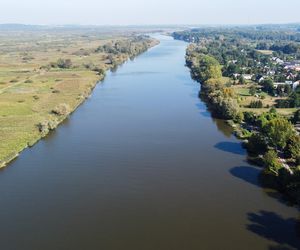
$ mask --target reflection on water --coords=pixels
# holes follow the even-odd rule
[[[191,79],[184,60],[186,44],[160,35],[161,44],[136,59],[119,67],[117,72],[109,72],[104,82],[96,87],[92,95],[67,121],[48,137],[23,153],[10,167],[0,172],[0,202],[1,206],[0,221],[0,235],[1,249],[8,250],[98,249],[113,250],[136,250],[170,249],[174,250],[225,249],[289,249],[297,247],[298,236],[295,227],[298,211],[268,194],[258,184],[259,169],[247,164],[245,152],[239,141],[232,136],[232,129],[223,121],[211,118],[204,103],[198,97],[199,85]]]
[[[234,131],[232,127],[227,124],[224,120],[221,120],[216,118],[212,118],[213,121],[217,127],[219,131],[221,131],[225,137],[230,138],[232,135],[233,131]]]

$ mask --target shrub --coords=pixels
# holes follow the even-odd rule
[[[69,114],[70,110],[70,109],[69,105],[68,105],[64,103],[58,105],[52,110],[52,114],[53,113],[56,115],[61,116],[65,116],[65,115]]]
[[[69,59],[59,59],[56,64],[58,68],[67,69],[71,68],[72,66],[72,61]]]
[[[300,137],[297,135],[293,135],[288,139],[287,144],[284,150],[287,157],[295,159],[299,156],[300,156]]]
[[[280,118],[276,118],[272,119],[266,123],[263,127],[263,131],[268,138],[271,145],[275,147],[277,147],[281,149],[286,147],[288,141],[295,133],[293,125],[286,119],[284,118],[278,117]]]
[[[282,167],[282,166],[279,161],[278,158],[276,151],[272,150],[269,150],[264,156],[264,165],[266,169],[268,172],[277,176],[278,176],[278,172]]]
[[[263,105],[262,101],[258,100],[256,101],[251,101],[250,105],[248,106],[251,108],[262,108],[263,106]]]
[[[236,123],[240,123],[243,122],[244,118],[244,116],[243,112],[238,112],[234,118],[234,120]]]
[[[267,150],[267,144],[265,139],[261,134],[257,133],[253,133],[249,139],[247,146],[247,150],[251,153],[259,155],[260,154],[264,154]]]
[[[244,121],[249,124],[252,125],[254,125],[256,120],[256,116],[255,113],[246,111],[245,113],[244,111]]]
[[[280,100],[276,100],[276,107],[279,108],[289,108],[291,107],[291,103],[290,100],[288,100],[278,99]]]

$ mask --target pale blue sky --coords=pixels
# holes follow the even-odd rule
[[[149,0],[145,1],[137,0],[34,0],[0,0],[0,23],[50,24],[89,24],[100,25],[165,24],[231,24],[276,23],[300,22],[300,0]]]

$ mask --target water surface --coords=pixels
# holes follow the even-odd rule
[[[25,152],[7,168],[0,172],[0,250],[47,250],[60,249],[142,250],[257,249],[299,249],[296,222],[298,211],[288,206],[260,187],[257,180],[259,169],[248,164],[245,153],[240,144],[231,134],[231,130],[221,122],[212,119],[204,104],[198,98],[199,85],[191,80],[188,69],[184,65],[186,43],[159,35],[161,44],[122,66],[115,72],[108,74],[104,82],[96,87],[91,98],[84,104],[61,126],[47,138]]]

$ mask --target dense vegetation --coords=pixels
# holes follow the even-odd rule
[[[231,120],[235,123],[236,133],[239,137],[245,140],[245,145],[248,150],[252,160],[264,166],[263,175],[264,182],[275,187],[286,194],[292,200],[300,205],[300,137],[295,128],[295,124],[299,122],[300,110],[288,110],[284,108],[300,108],[300,86],[288,82],[287,76],[293,75],[292,83],[300,81],[300,74],[295,63],[296,67],[284,67],[292,64],[289,62],[300,58],[300,34],[296,32],[289,36],[284,32],[265,32],[250,30],[246,31],[225,29],[224,30],[202,29],[175,33],[173,37],[193,42],[188,48],[186,54],[186,61],[191,70],[192,77],[201,83],[201,95],[207,102],[210,109],[214,115],[227,120]],[[283,84],[276,84],[273,82],[283,80]],[[286,63],[277,63],[287,60],[291,60]],[[269,51],[261,51],[257,49],[264,49]]]

